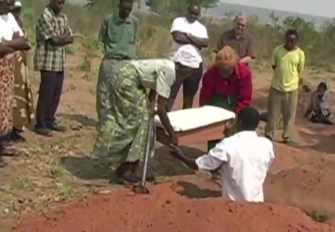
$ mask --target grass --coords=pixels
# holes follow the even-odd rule
[[[300,34],[300,45],[306,53],[307,61],[307,66],[325,69],[332,72],[335,59],[334,55],[335,47],[333,39],[335,36],[335,21],[326,22],[321,28],[316,28],[313,22],[306,21],[301,18],[287,17],[282,24],[275,15],[271,15],[271,20],[266,25],[258,19],[257,16],[251,16],[249,20],[248,30],[255,36],[257,43],[257,61],[254,65],[261,69],[268,66],[268,61],[275,46],[282,43],[284,32],[289,28],[297,28]],[[140,58],[166,57],[169,52],[171,42],[171,38],[169,30],[173,19],[172,13],[180,15],[180,12],[186,12],[185,6],[181,5],[173,11],[165,7],[165,3],[162,2],[162,7],[156,6],[157,9],[166,9],[164,10],[159,10],[159,15],[135,13],[140,22],[139,35],[137,43],[138,54]],[[78,6],[67,5],[64,10],[67,15],[72,28],[75,33],[81,33],[87,37],[84,39],[77,39],[82,46],[85,52],[85,56],[88,61],[99,54],[101,49],[99,42],[97,40],[97,35],[102,21],[105,16],[117,10],[117,0],[109,1],[98,1],[93,7],[88,10]],[[210,47],[203,52],[206,61],[211,62],[213,55],[212,51],[221,33],[225,30],[232,28],[232,19],[227,19],[219,21],[214,21],[209,18],[201,18],[200,21],[205,24],[208,30],[210,41]],[[39,0],[35,1],[29,0],[25,3],[24,14],[24,22],[31,40],[34,41],[34,27],[37,17],[43,9],[45,5],[40,3],[47,1]],[[67,48],[67,54],[74,54],[78,51],[72,46]],[[89,69],[87,63],[81,65],[84,71]]]

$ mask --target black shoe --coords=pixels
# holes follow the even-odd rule
[[[140,178],[132,172],[131,167],[129,163],[123,163],[115,172],[116,175],[118,179],[118,183],[124,185],[131,185],[136,184],[140,182]]]
[[[289,139],[291,138],[283,138],[283,139],[282,143],[286,144],[290,144],[293,142]]]
[[[11,132],[7,134],[1,137],[0,136],[0,141],[6,143],[10,143],[11,141]]]
[[[46,124],[47,128],[48,128],[53,131],[61,132],[65,132],[66,131],[66,127],[62,125],[58,125],[55,123],[48,123]]]
[[[52,129],[51,131],[48,127],[42,126],[35,126],[35,132],[40,135],[47,137],[52,137]]]
[[[13,131],[14,131],[19,134],[23,133],[24,131],[25,130],[19,127],[13,127]]]
[[[19,132],[14,129],[11,134],[10,139],[12,141],[18,143],[22,142],[26,142],[26,139],[24,137],[19,134]]]

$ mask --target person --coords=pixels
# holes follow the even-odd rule
[[[23,131],[24,127],[30,125],[35,116],[34,111],[32,95],[29,76],[27,59],[27,55],[26,51],[21,51],[16,54],[15,59],[15,87],[14,92],[15,96],[14,100],[13,119],[14,126],[10,135],[10,140],[14,142],[24,142],[25,138],[20,135]],[[22,5],[21,1],[15,1],[12,13],[23,33],[27,38],[20,16]]]
[[[229,46],[225,46],[217,53],[214,65],[207,70],[203,77],[200,93],[199,105],[202,106],[207,105],[211,105],[223,108],[235,112],[237,117],[242,109],[250,106],[252,95],[252,75],[248,67],[242,62],[238,60],[238,57],[233,49]],[[212,149],[216,145],[218,141],[208,141],[208,150]],[[227,131],[226,136],[230,135]],[[234,132],[232,128],[230,132]]]
[[[241,110],[237,121],[238,133],[228,138],[222,140],[206,154],[200,157],[195,160],[183,154],[181,150],[177,147],[173,147],[170,153],[174,157],[193,169],[202,172],[210,172],[219,168],[221,169],[222,185],[222,195],[234,201],[264,202],[263,185],[269,168],[275,157],[271,141],[257,135],[256,130],[260,121],[260,115],[256,109],[251,107],[246,107]]]
[[[307,111],[306,110],[305,116],[307,119],[308,117],[310,121],[314,123],[320,123],[328,125],[332,125],[333,123],[332,116],[330,108],[330,95],[329,93],[327,84],[324,82],[320,82],[316,90],[312,92],[310,100]]]
[[[73,35],[66,15],[61,12],[66,0],[50,0],[49,3],[37,20],[36,29],[36,46],[34,58],[34,66],[35,70],[40,72],[41,78],[39,89],[39,95],[36,110],[36,122],[35,129],[36,133],[44,136],[51,137],[53,131],[63,132],[67,130],[65,127],[57,124],[55,116],[60,100],[62,92],[64,77],[64,72],[66,60],[65,53],[65,46],[73,42],[75,35]]]
[[[14,57],[15,53],[22,50],[29,50],[30,46],[27,40],[23,37],[23,33],[16,21],[14,17],[10,12],[14,3],[12,0],[0,0],[0,26],[1,30],[0,35],[0,105],[0,136],[3,136],[7,134],[11,131],[13,126],[12,103],[14,88],[14,63],[15,65]],[[6,164],[2,157],[15,155],[14,151],[5,146],[2,140],[0,140],[0,166],[2,167],[6,165]]]
[[[197,92],[203,73],[203,60],[200,53],[200,50],[207,47],[209,42],[207,30],[205,26],[198,21],[201,11],[201,6],[196,4],[191,4],[188,8],[186,17],[177,17],[173,22],[170,31],[173,37],[172,52],[169,58],[174,61],[180,56],[186,56],[191,62],[190,69],[191,74],[190,78],[186,78],[183,83],[176,82],[172,87],[167,107],[169,112],[172,108],[181,86],[183,86],[183,109],[192,108],[194,96]]]
[[[295,29],[288,29],[285,34],[285,43],[276,47],[273,51],[272,58],[272,65],[274,72],[269,93],[267,111],[268,112],[265,130],[265,135],[268,139],[272,140],[274,133],[280,114],[282,114],[283,124],[283,133],[282,137],[284,143],[291,143],[291,135],[293,131],[296,112],[298,101],[298,93],[299,85],[302,84],[302,80],[300,76],[304,68],[305,62],[305,53],[297,45],[299,34]]]
[[[256,41],[253,35],[248,32],[247,29],[248,17],[243,13],[238,13],[234,19],[234,28],[226,31],[222,33],[222,34],[218,40],[216,47],[213,51],[216,53],[221,50],[225,46],[229,46],[233,48],[238,55],[241,62],[248,65],[250,64],[250,62],[256,58]]]
[[[157,101],[157,113],[163,125],[170,136],[172,144],[178,145],[178,138],[174,132],[166,112],[166,106],[167,100],[170,94],[170,88],[174,82],[182,82],[190,74],[188,69],[178,63],[177,64],[167,59],[153,59],[149,60],[134,60],[128,62],[106,74],[106,78],[100,80],[97,96],[97,101],[100,106],[98,113],[99,122],[97,127],[98,133],[93,151],[93,156],[104,161],[109,160],[120,183],[126,184],[137,183],[140,179],[140,163],[143,159],[145,155],[147,142],[148,126],[152,121],[154,109]],[[151,89],[148,95],[146,89]],[[154,178],[149,175],[148,179]],[[156,102],[156,92],[158,96]]]
[[[96,109],[98,113],[98,121],[101,121],[99,117],[104,115],[104,106],[100,104],[102,96],[99,95],[101,87],[100,84],[105,82],[108,77],[113,70],[116,70],[137,57],[136,50],[136,42],[138,34],[138,29],[139,23],[137,18],[130,14],[133,7],[133,0],[120,0],[119,5],[119,13],[109,15],[103,20],[99,34],[99,40],[103,46],[104,57],[101,63],[99,70],[97,85],[97,96]]]

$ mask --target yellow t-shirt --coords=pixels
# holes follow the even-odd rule
[[[299,74],[303,71],[305,63],[305,54],[299,47],[292,51],[287,51],[282,44],[276,47],[273,51],[272,58],[272,66],[275,66],[275,68],[271,86],[277,90],[287,92],[297,90],[299,86]]]

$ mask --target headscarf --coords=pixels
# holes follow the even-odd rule
[[[21,1],[17,0],[16,0],[14,4],[14,8],[22,8],[22,4]]]
[[[234,49],[229,46],[224,46],[216,55],[215,61],[215,65],[224,66],[222,67],[229,68],[235,68],[238,62],[238,57]]]

